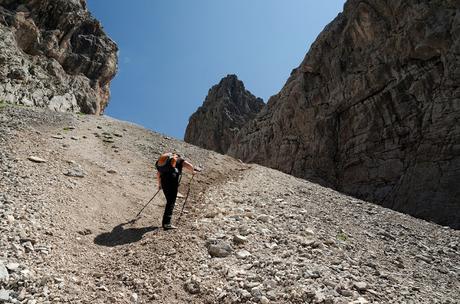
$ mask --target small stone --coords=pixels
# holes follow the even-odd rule
[[[251,290],[251,294],[254,298],[258,299],[262,296],[262,292],[259,286],[255,287],[254,286]]]
[[[239,229],[239,234],[243,236],[246,236],[250,234],[251,233],[249,227],[245,226],[241,226]]]
[[[61,135],[52,135],[51,138],[56,139],[62,139],[65,138]]]
[[[278,244],[275,242],[271,242],[273,243],[264,243],[265,247],[267,247],[267,248],[272,250],[278,247]]]
[[[277,295],[275,291],[271,290],[267,292],[266,295],[268,299],[275,301],[277,299]]]
[[[324,294],[322,292],[318,291],[316,291],[314,297],[315,303],[322,303],[324,302],[326,298]]]
[[[132,293],[130,297],[131,302],[136,303],[138,302],[138,297],[137,293]]]
[[[353,292],[347,289],[341,289],[339,292],[342,296],[349,297],[353,296]]]
[[[244,259],[252,255],[251,254],[251,253],[245,250],[241,250],[236,253],[236,257],[239,259]]]
[[[243,244],[247,242],[247,237],[237,234],[236,233],[233,237],[233,242],[238,245]]]
[[[9,274],[7,268],[7,267],[0,262],[0,281],[3,280],[8,280],[9,276]]]
[[[9,224],[13,224],[15,220],[14,216],[12,215],[7,215],[6,218]]]
[[[92,234],[92,231],[90,229],[86,228],[77,232],[79,233],[77,234],[84,235],[88,235]]]
[[[10,298],[10,296],[11,290],[9,290],[1,289],[0,292],[0,302],[8,302]]]
[[[313,229],[309,228],[308,228],[305,230],[305,234],[312,236],[316,234],[314,232]]]
[[[117,171],[113,169],[109,169],[108,171],[107,169],[107,173],[112,174],[116,174],[117,172]]]
[[[233,250],[231,246],[225,242],[221,240],[208,240],[207,242],[208,252],[211,256],[212,257],[220,257],[220,258],[229,256]]]
[[[267,297],[263,296],[261,296],[259,300],[261,304],[269,304],[270,302]]]
[[[19,301],[23,301],[26,298],[27,292],[26,288],[21,288],[19,294],[18,293],[17,298]]]
[[[22,245],[24,248],[26,252],[33,252],[34,250],[34,248],[31,242],[29,241],[22,243]]]
[[[76,136],[72,136],[71,139],[76,141],[80,139]]]
[[[184,284],[184,288],[188,293],[192,294],[196,294],[200,293],[200,286],[198,282],[197,281],[189,280]]]
[[[70,169],[65,172],[64,171],[64,175],[71,177],[75,177],[82,178],[86,175],[85,174],[81,169],[75,168],[71,168],[73,169]]]
[[[427,263],[431,263],[432,262],[431,258],[423,255],[416,255],[415,258],[419,260],[423,261]]]
[[[45,159],[35,156],[29,156],[28,159],[29,160],[36,163],[45,163],[46,161]]]
[[[307,278],[314,278],[312,279],[320,278],[321,276],[319,271],[317,270],[307,270],[306,272],[305,270],[304,277]]]
[[[358,297],[357,299],[351,302],[348,303],[350,304],[365,304],[369,303],[369,301],[362,297]]]
[[[368,287],[367,283],[363,282],[354,282],[354,287],[359,291],[363,291],[367,290]]]
[[[20,266],[20,264],[18,263],[10,263],[6,265],[6,267],[9,271],[13,272],[17,271]]]
[[[241,290],[241,297],[244,299],[249,298],[251,297],[251,293],[246,290],[242,289],[244,290]]]
[[[113,133],[114,136],[119,137],[123,137],[123,135],[119,133]]]
[[[257,219],[259,221],[264,222],[268,222],[270,220],[270,216],[265,214],[262,214],[258,216]]]

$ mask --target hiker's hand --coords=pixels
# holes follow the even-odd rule
[[[194,167],[194,168],[193,172],[195,173],[199,172],[198,173],[202,171],[203,170],[199,167]]]

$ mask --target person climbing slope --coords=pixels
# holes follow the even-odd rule
[[[171,224],[172,216],[178,191],[180,177],[182,173],[182,169],[184,168],[190,171],[193,175],[201,170],[199,168],[195,168],[191,163],[185,160],[178,154],[169,152],[167,153],[163,153],[156,162],[158,187],[163,190],[167,202],[166,205],[162,221],[162,226],[164,230],[176,229],[176,227]]]

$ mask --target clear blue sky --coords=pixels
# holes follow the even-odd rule
[[[105,114],[136,123],[158,132],[182,139],[190,116],[202,103],[210,87],[217,83],[228,74],[236,74],[250,92],[266,101],[269,97],[279,92],[293,68],[297,67],[322,29],[342,11],[345,0],[233,0],[229,1],[219,0],[87,0],[89,10],[102,24],[106,32],[119,46],[119,71],[111,86],[111,100]]]

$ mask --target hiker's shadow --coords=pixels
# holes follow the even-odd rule
[[[154,226],[135,228],[129,228],[125,229],[123,226],[132,222],[126,222],[118,225],[113,228],[111,232],[102,233],[95,237],[94,242],[95,244],[103,246],[112,247],[132,243],[136,242],[141,240],[144,234],[148,232],[157,230],[159,228]]]

